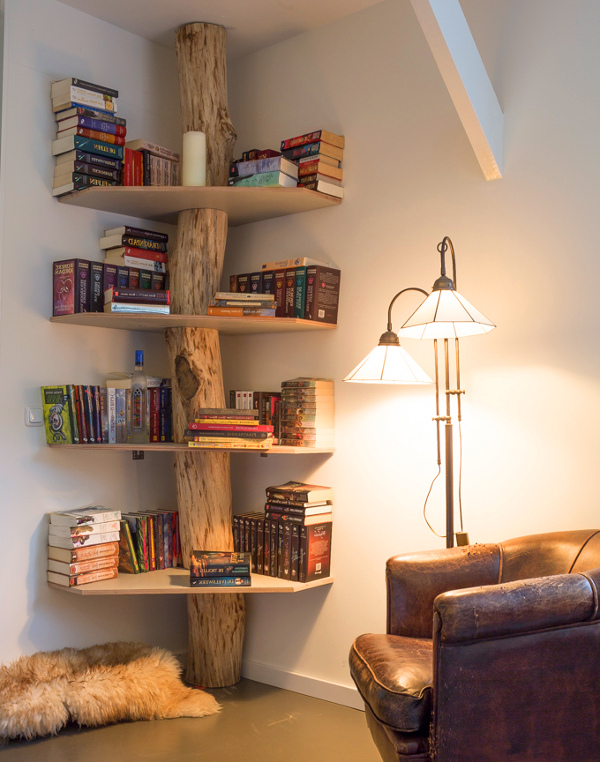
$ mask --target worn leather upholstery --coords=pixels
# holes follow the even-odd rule
[[[383,760],[390,762],[401,760],[444,762],[502,762],[506,760],[556,762],[588,762],[600,760],[600,530],[578,530],[521,537],[500,543],[407,554],[389,559],[386,566],[387,602],[387,634],[365,634],[355,640],[350,653],[350,671],[365,703],[367,722]]]

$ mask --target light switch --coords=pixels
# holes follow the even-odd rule
[[[43,408],[38,406],[33,407],[25,407],[25,425],[31,427],[42,426],[44,422],[43,413]]]

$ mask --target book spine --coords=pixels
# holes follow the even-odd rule
[[[114,123],[114,122],[87,116],[77,116],[76,118],[78,127],[103,133],[124,137],[127,131],[125,126]],[[60,120],[57,124],[58,131],[56,136],[60,137],[61,128]]]
[[[123,235],[135,237],[164,243],[168,243],[169,235],[155,231],[128,226],[124,226],[124,231]],[[166,252],[166,248],[161,250]]]
[[[106,390],[107,408],[107,417],[108,439],[108,444],[116,444],[117,440],[116,433],[116,389],[112,387],[108,387]]]
[[[121,161],[123,160],[123,146],[80,136],[73,136],[73,149],[97,155],[104,156]]]
[[[321,130],[309,133],[281,141],[281,151],[283,151],[307,144],[318,142],[321,137],[322,131]]]
[[[294,304],[294,317],[303,319],[305,314],[306,290],[306,285],[307,275],[306,277],[307,268],[303,266],[295,268],[295,281]]]
[[[76,586],[117,578],[118,576],[118,568],[114,567],[112,568],[104,569],[69,577],[69,586]]]
[[[114,144],[122,147],[125,143],[125,138],[121,136],[114,134],[97,130],[94,130],[83,127],[76,127],[76,136],[87,138],[109,144]],[[60,133],[57,136],[58,140],[62,137]]]
[[[91,560],[72,563],[55,561],[50,559],[48,563],[49,570],[70,576],[74,576],[104,569],[116,567],[118,562],[118,556],[115,555],[111,556],[107,556]]]
[[[160,404],[159,400],[160,390],[158,387],[151,387],[149,390],[149,397],[150,413],[149,417],[150,427],[150,441],[155,443],[160,441]]]
[[[151,259],[131,256],[123,255],[121,256],[123,267],[133,267],[141,270],[150,271],[153,273],[166,273],[166,267],[165,263],[158,262]]]
[[[242,587],[251,585],[251,577],[247,576],[234,576],[230,577],[210,578],[198,578],[190,577],[190,586],[205,586],[228,587]]]
[[[285,272],[285,317],[292,318],[294,317],[295,294],[296,276],[296,268],[288,268]]]
[[[105,292],[105,300],[117,302],[145,302],[163,304],[170,304],[170,290],[119,288],[114,288]]]
[[[115,98],[119,95],[118,90],[86,81],[78,78],[71,78],[69,79],[53,83],[51,90],[51,94],[65,87],[75,87],[90,91]]]
[[[75,563],[110,556],[114,556],[118,554],[119,546],[117,541],[107,543],[72,549],[64,549],[60,551],[65,554],[68,563]]]
[[[72,164],[62,165],[58,165],[55,174],[55,178],[59,176],[58,172],[62,173],[64,168],[65,173],[77,174],[81,174],[104,178],[110,180],[119,181],[121,176],[121,171],[116,169],[97,165],[92,163],[74,161]]]
[[[253,187],[278,187],[284,184],[286,175],[279,171],[274,172],[258,173],[241,178],[229,178],[228,184],[232,186]]]
[[[102,262],[90,261],[90,312],[102,312],[103,308],[103,292],[104,266]]]
[[[128,247],[147,250],[155,252],[167,252],[167,244],[163,241],[153,240],[138,236],[134,236],[126,234],[122,236],[122,245]]]
[[[117,443],[127,443],[128,439],[127,421],[128,421],[128,400],[128,389],[115,389],[116,413],[116,433]]]
[[[67,403],[73,444],[79,444],[80,442],[79,428],[77,418],[75,391],[74,385],[70,384],[66,386],[68,399]]]
[[[107,111],[116,112],[115,103],[110,96],[99,93],[83,88],[72,86],[64,93],[52,98],[53,110],[60,110],[67,108],[67,104],[74,104],[82,106],[87,106]]]
[[[56,119],[57,123],[72,116],[84,116],[102,120],[114,124],[124,126],[126,125],[126,120],[122,118],[117,117],[113,114],[100,109],[96,109],[80,106],[76,106],[71,109],[68,109],[69,112],[76,112],[67,114],[67,110],[63,110],[56,112]]]
[[[209,306],[207,309],[207,315],[224,316],[248,316],[271,317],[276,317],[276,312],[275,308],[254,308],[249,306],[244,308],[240,307],[219,307]]]

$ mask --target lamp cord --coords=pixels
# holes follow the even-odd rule
[[[441,473],[441,463],[438,463],[438,471],[432,481],[424,503],[423,510],[423,516],[426,523],[429,528],[437,537],[445,539],[446,535],[441,535],[437,532],[435,530],[427,518],[426,511],[427,513],[427,504],[432,491],[434,485]]]

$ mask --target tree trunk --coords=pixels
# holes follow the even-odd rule
[[[207,138],[207,185],[226,185],[236,134],[228,116],[225,57],[226,29],[215,25],[195,23],[179,28],[176,39],[183,130],[205,131]],[[228,453],[191,450],[176,456],[176,478],[183,562],[188,567],[192,550],[232,550],[230,469]],[[190,209],[179,213],[175,248],[170,258],[170,283],[173,314],[206,314],[208,302],[220,288],[227,232],[227,214],[218,210]],[[244,631],[244,600],[242,594],[197,594],[188,596],[189,642],[187,682],[207,687],[222,687],[239,682]],[[173,418],[175,441],[182,442],[184,431],[200,407],[225,407],[218,331],[211,329],[176,328],[165,331],[173,386]]]

